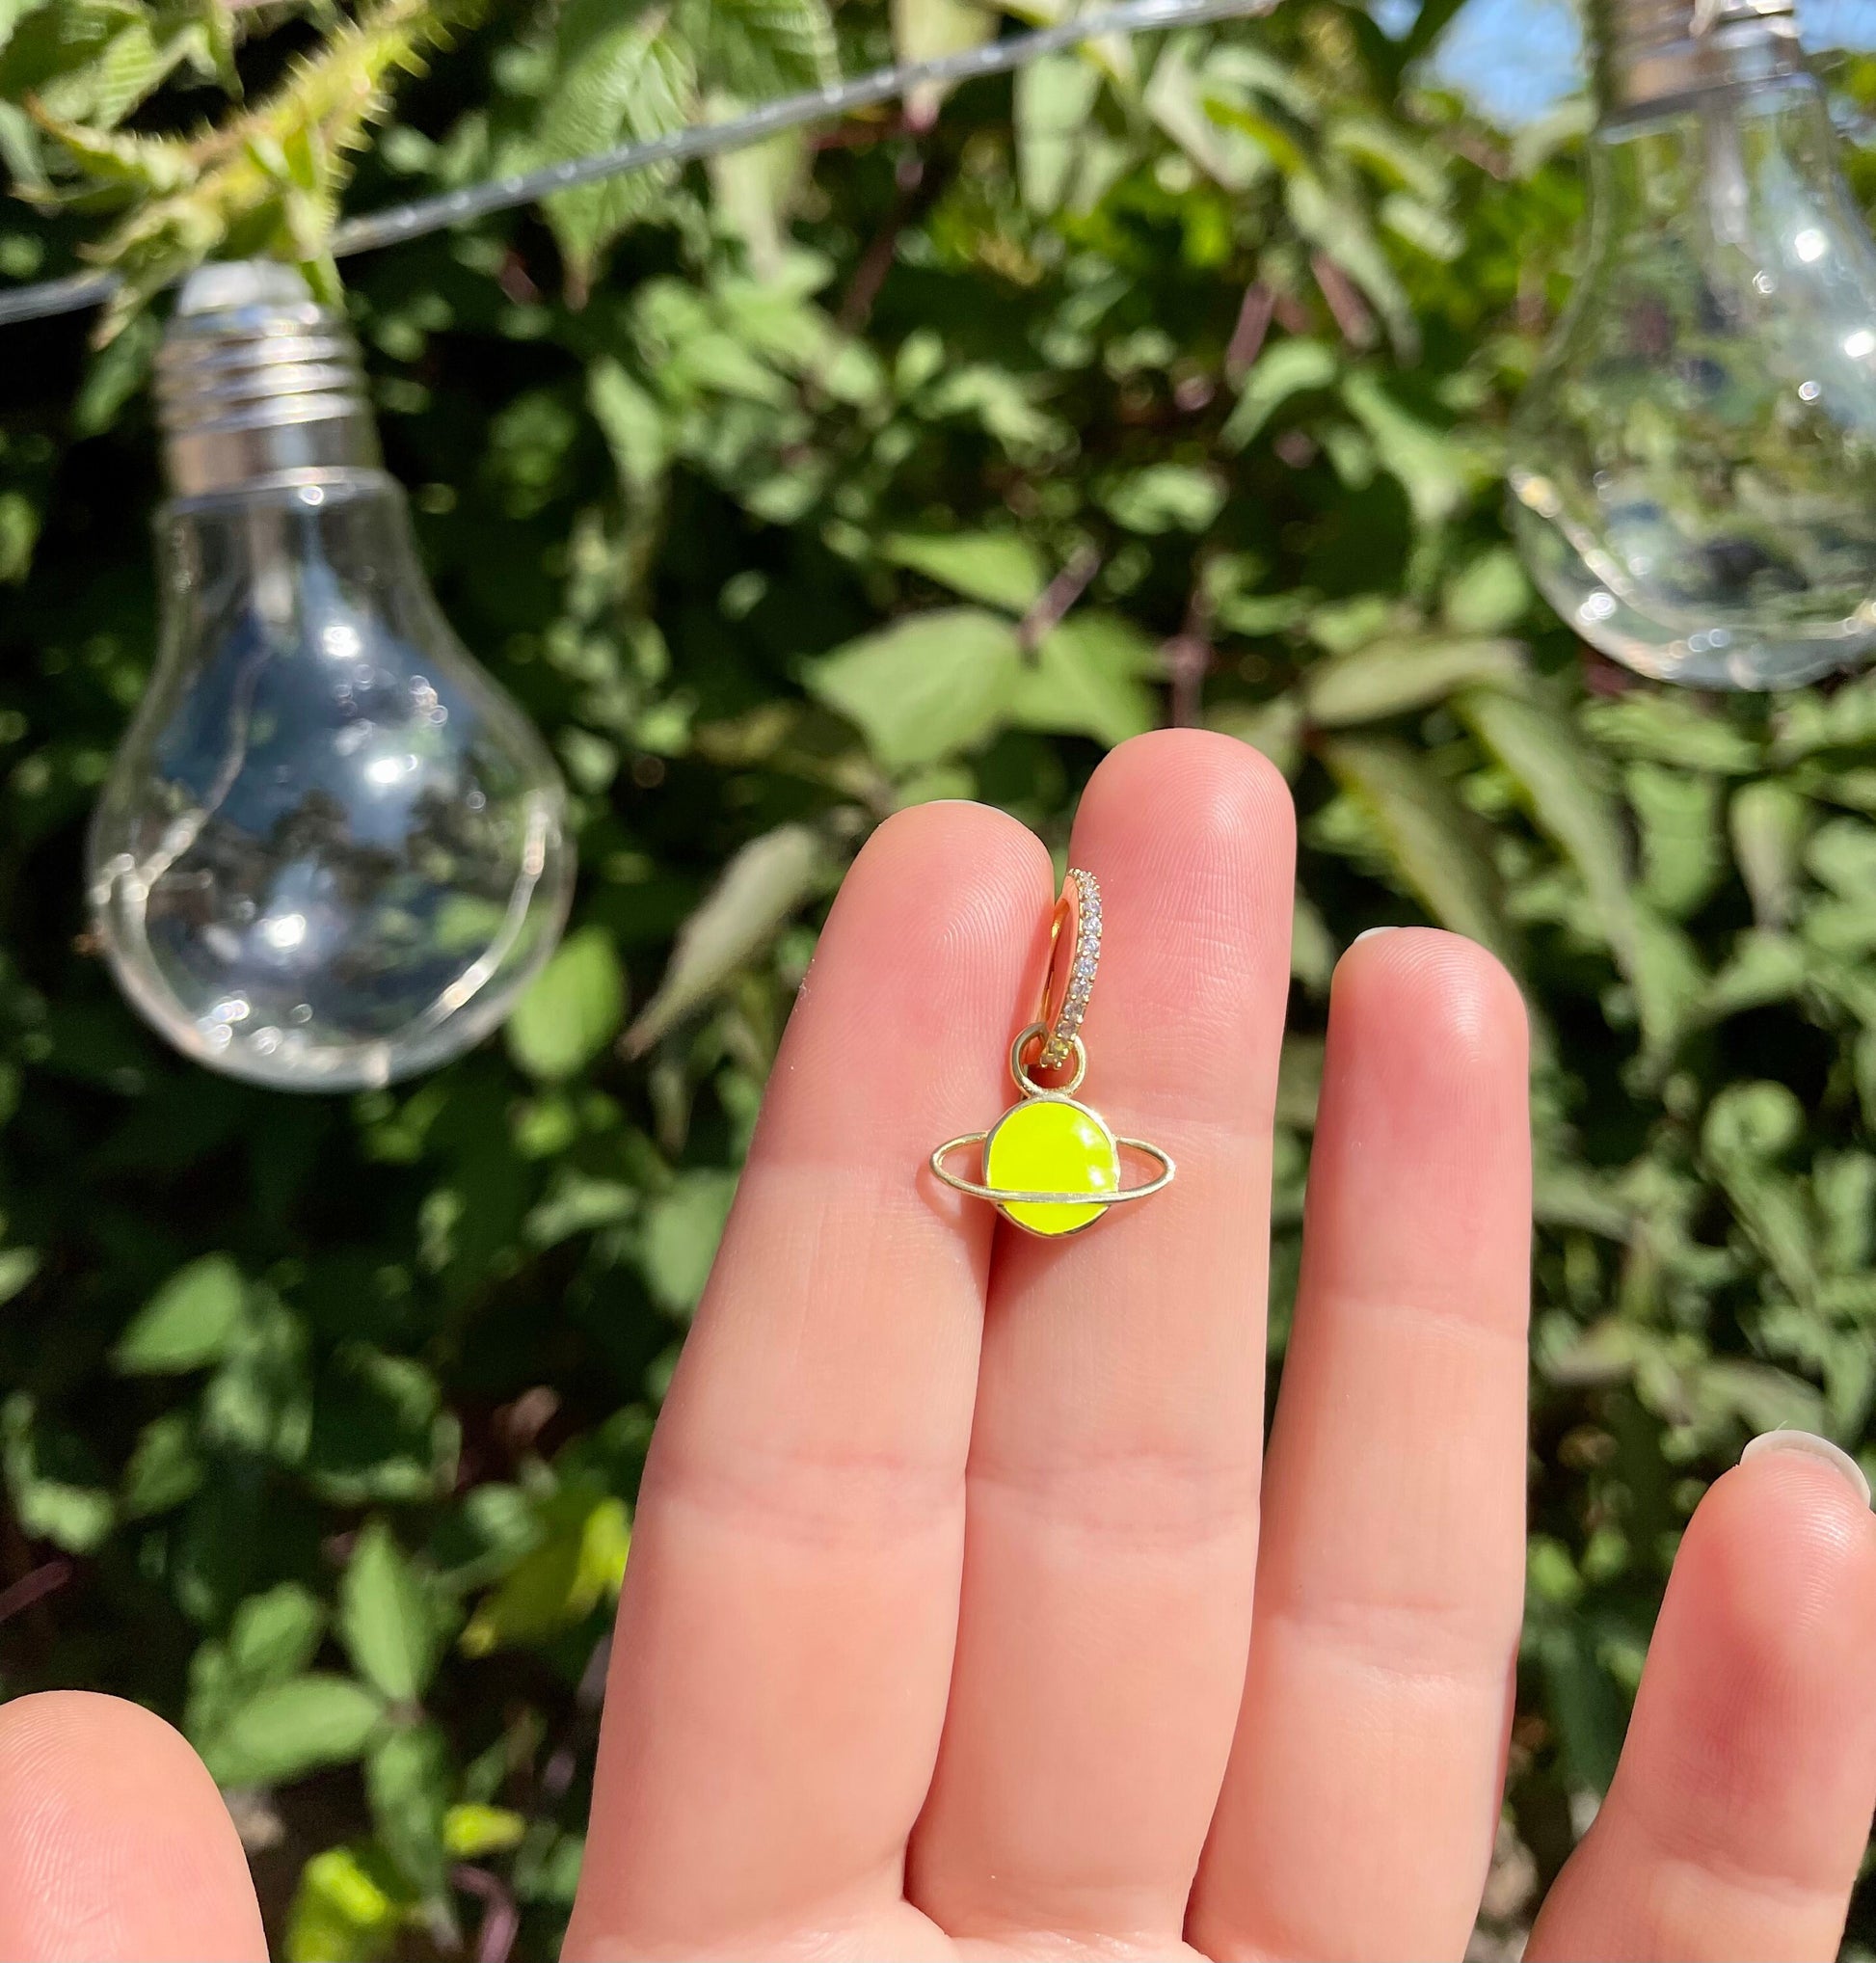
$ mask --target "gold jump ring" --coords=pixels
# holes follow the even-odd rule
[[[1074,1067],[1071,1076],[1061,1085],[1048,1086],[1037,1083],[1030,1074],[1022,1060],[1024,1049],[1047,1034],[1044,1024],[1038,1021],[1026,1026],[1013,1040],[1009,1055],[1010,1074],[1025,1097],[1047,1095],[1072,1096],[1085,1078],[1087,1065],[1086,1051],[1080,1035],[1070,1035],[1063,1049],[1061,1061],[1073,1060]],[[1046,1064],[1047,1045],[1037,1060],[1038,1068]]]

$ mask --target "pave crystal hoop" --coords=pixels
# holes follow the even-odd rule
[[[1097,1111],[1074,1097],[1087,1070],[1087,1053],[1080,1032],[1099,956],[1102,927],[1099,887],[1088,873],[1071,868],[1053,917],[1051,956],[1037,1018],[1015,1035],[1007,1060],[1019,1099],[989,1128],[950,1139],[929,1154],[929,1169],[947,1187],[993,1203],[1006,1220],[1029,1232],[1051,1238],[1082,1232],[1113,1206],[1161,1193],[1174,1178],[1173,1161],[1164,1149],[1145,1141],[1116,1136]],[[1155,1175],[1131,1186],[1123,1185],[1123,1153],[1151,1161]],[[981,1175],[974,1179],[948,1162],[974,1147],[980,1156]],[[1070,1066],[1064,1083],[1041,1083],[1032,1071]]]
[[[1094,875],[1080,868],[1069,868],[1055,909],[1051,932],[1051,955],[1037,1015],[1045,1035],[1037,1065],[1043,1069],[1059,1068],[1068,1061],[1087,1007],[1100,955],[1103,927],[1101,893]]]

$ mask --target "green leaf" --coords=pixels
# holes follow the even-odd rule
[[[1423,137],[1377,115],[1361,110],[1337,112],[1326,131],[1327,148],[1367,166],[1377,177],[1435,205],[1443,202],[1447,195],[1447,165],[1443,153]]]
[[[1687,699],[1684,694],[1638,687],[1613,700],[1586,703],[1578,713],[1581,725],[1602,747],[1634,759],[1726,775],[1750,775],[1761,768],[1762,747],[1738,730],[1723,715]]]
[[[674,1185],[650,1202],[644,1212],[639,1261],[654,1301],[669,1313],[687,1317],[702,1297],[738,1182],[735,1173],[711,1170],[695,1170],[681,1174]]]
[[[1505,767],[1527,810],[1560,847],[1584,884],[1603,935],[1634,989],[1643,1028],[1654,1055],[1662,1055],[1704,986],[1704,978],[1683,938],[1644,904],[1630,880],[1628,847],[1597,760],[1568,722],[1533,699],[1482,688],[1460,698],[1461,709],[1483,742]]]
[[[914,64],[976,47],[995,37],[1000,15],[991,6],[974,4],[974,0],[891,0],[891,22],[895,56],[901,65]],[[932,122],[947,91],[943,86],[926,83],[908,93],[905,98],[908,121],[916,130]]]
[[[255,1689],[295,1679],[310,1665],[326,1631],[327,1614],[324,1604],[301,1584],[289,1580],[241,1602],[231,1621],[225,1650],[229,1667],[242,1686]]]
[[[1110,482],[1101,493],[1101,500],[1111,517],[1125,529],[1149,536],[1176,530],[1202,533],[1213,524],[1226,497],[1224,482],[1215,471],[1195,467],[1165,463],[1149,465]]]
[[[808,664],[806,686],[816,698],[847,717],[863,732],[877,762],[887,770],[901,770],[935,762],[978,745],[1001,723],[1018,680],[1019,644],[1014,624],[1004,617],[972,607],[915,614]]]
[[[906,567],[964,597],[1021,615],[1035,603],[1048,583],[1048,573],[1040,554],[1031,543],[1015,533],[898,534],[890,535],[880,547],[880,554],[888,563]]]
[[[1380,201],[1377,215],[1383,229],[1442,265],[1460,258],[1467,243],[1465,231],[1446,212],[1403,191],[1388,192]]]
[[[1785,700],[1776,719],[1771,762],[1781,766],[1831,749],[1865,752],[1876,739],[1876,681],[1866,677],[1851,683],[1827,695],[1816,691],[1803,692]]]
[[[1353,282],[1385,323],[1394,350],[1408,364],[1418,359],[1420,331],[1409,301],[1390,262],[1359,205],[1305,168],[1289,175],[1284,186],[1290,217],[1302,236],[1331,258]]]
[[[443,1838],[446,1850],[457,1859],[472,1861],[518,1846],[526,1834],[527,1822],[523,1815],[510,1810],[482,1804],[467,1803],[449,1807],[444,1819]]]
[[[1540,1158],[1534,1170],[1534,1217],[1541,1225],[1578,1227],[1609,1240],[1625,1243],[1633,1227],[1633,1210],[1615,1195],[1607,1178],[1585,1167],[1545,1157]]]
[[[289,1913],[285,1940],[286,1963],[379,1963],[392,1954],[404,1918],[403,1906],[352,1849],[334,1847],[311,1857],[302,1871]]]
[[[1456,638],[1431,635],[1389,637],[1368,643],[1357,651],[1313,666],[1304,674],[1302,698],[1309,720],[1321,727],[1338,727],[1377,720],[1433,706],[1458,689],[1484,683],[1515,684],[1524,670],[1518,643],[1498,639]]]
[[[125,1519],[141,1519],[164,1512],[189,1498],[200,1487],[207,1469],[196,1444],[193,1414],[183,1410],[164,1413],[143,1428],[122,1477],[121,1505]]]
[[[1818,881],[1845,900],[1857,904],[1876,899],[1876,827],[1856,819],[1838,818],[1821,825],[1810,837],[1805,852],[1805,863]]]
[[[1275,412],[1299,395],[1329,387],[1341,372],[1340,355],[1324,343],[1305,337],[1289,337],[1268,344],[1246,375],[1237,403],[1219,434],[1219,443],[1226,451],[1240,451],[1262,431]]]
[[[1454,439],[1401,409],[1374,375],[1361,370],[1343,378],[1341,397],[1368,433],[1381,466],[1399,481],[1419,523],[1436,526],[1461,510],[1471,498],[1471,482],[1464,460]]]
[[[398,1703],[415,1703],[424,1695],[443,1646],[436,1603],[388,1528],[374,1519],[362,1530],[339,1587],[338,1633],[358,1673],[387,1698]]]
[[[1729,869],[1720,821],[1720,786],[1717,780],[1647,763],[1632,764],[1623,776],[1628,799],[1640,825],[1643,874],[1642,890],[1651,904],[1669,919],[1685,919],[1695,914],[1714,891]]]
[[[1863,1276],[1876,1250],[1876,1158],[1863,1151],[1849,1151],[1819,1156],[1814,1168],[1811,1189],[1824,1227],[1821,1256],[1827,1272],[1838,1276]]]
[[[0,51],[4,49],[12,38],[19,22],[29,14],[51,4],[51,0],[0,0]]]
[[[765,140],[720,151],[708,160],[713,213],[720,225],[741,239],[751,273],[765,281],[776,279],[788,263],[791,244],[788,219],[812,173],[813,155],[805,131],[788,128]],[[840,400],[852,399],[855,390],[845,378],[847,350],[834,357],[823,371],[829,394]],[[712,114],[724,111],[727,98],[711,96]]]
[[[35,548],[39,538],[43,515],[39,503],[23,491],[13,489],[0,493],[0,583],[18,584],[24,581],[31,571]],[[79,413],[78,406],[74,405],[74,420]]]
[[[1155,65],[1140,102],[1148,115],[1195,166],[1226,190],[1244,191],[1271,173],[1272,161],[1268,148],[1254,140],[1240,124],[1245,106],[1242,94],[1236,101],[1211,82],[1197,64],[1203,37],[1189,33],[1169,36]],[[1260,118],[1260,126],[1274,136],[1274,126]]]
[[[1702,1147],[1739,1220],[1776,1275],[1801,1304],[1813,1300],[1818,1278],[1814,1230],[1800,1183],[1778,1170],[1778,1163],[1792,1151],[1805,1128],[1805,1113],[1795,1094],[1782,1084],[1747,1082],[1729,1085],[1713,1100],[1702,1128]]]
[[[1336,943],[1319,910],[1299,888],[1294,900],[1291,943],[1291,975],[1313,994],[1326,992],[1337,958]]]
[[[611,356],[601,356],[587,370],[587,398],[627,493],[642,498],[649,495],[670,463],[671,445],[664,414],[657,399]]]
[[[379,1842],[418,1893],[434,1898],[443,1892],[448,1868],[443,1830],[453,1780],[447,1738],[439,1725],[428,1722],[389,1732],[372,1746],[365,1761],[365,1787]]]
[[[1734,793],[1728,814],[1733,855],[1753,902],[1755,917],[1760,927],[1773,931],[1788,925],[1796,908],[1802,852],[1812,814],[1809,800],[1778,779],[1763,779],[1744,785]]]
[[[833,25],[823,0],[684,0],[678,13],[679,31],[698,49],[707,81],[751,102],[811,89],[834,80],[837,69]]]
[[[490,1597],[478,1606],[462,1634],[461,1647],[470,1656],[482,1656],[501,1648],[544,1641],[584,1621],[603,1600],[617,1597],[630,1546],[629,1517],[623,1501],[577,1485],[556,1494],[547,1507],[546,1539],[518,1562]]]
[[[1807,981],[1808,965],[1803,944],[1782,933],[1762,929],[1739,935],[1732,957],[1717,970],[1700,999],[1696,1019],[1708,1024],[1774,1003],[1798,998]]]
[[[1087,610],[1072,615],[1045,637],[1033,658],[1023,665],[1009,702],[1009,721],[1016,727],[1089,737],[1111,747],[1157,725],[1160,719],[1158,701],[1145,681],[1156,669],[1156,651],[1152,642],[1129,622],[1114,614]]]
[[[276,1785],[288,1782],[323,1766],[349,1762],[362,1757],[382,1724],[382,1701],[354,1680],[316,1672],[258,1690],[237,1704],[201,1747],[210,1773],[224,1786]]]
[[[1447,583],[1442,609],[1447,624],[1461,634],[1492,635],[1506,633],[1526,614],[1531,603],[1531,589],[1514,551],[1506,545],[1482,551]]]
[[[442,1408],[441,1390],[433,1374],[414,1358],[389,1355],[363,1342],[346,1343],[327,1360],[314,1385],[310,1432],[305,1454],[307,1474],[324,1497],[343,1505],[429,1500],[447,1491],[453,1479],[459,1439],[459,1422]]]
[[[1621,1693],[1595,1654],[1592,1636],[1579,1618],[1574,1617],[1541,1631],[1535,1645],[1552,1716],[1572,1788],[1599,1794],[1606,1791],[1615,1772],[1624,1735],[1627,1712]]]
[[[142,314],[107,345],[94,354],[72,404],[73,428],[85,436],[98,435],[114,425],[126,403],[140,395],[148,384],[153,359],[161,337],[160,323],[150,314]]]
[[[547,162],[588,156],[623,141],[645,141],[669,133],[685,123],[697,94],[690,48],[669,27],[665,8],[642,0],[571,0],[562,14],[556,51],[557,74],[535,127],[535,161]],[[545,212],[565,258],[576,297],[584,293],[606,248],[623,230],[654,210],[672,174],[667,167],[629,173],[557,194],[546,202]]]
[[[1352,653],[1377,639],[1394,616],[1395,609],[1384,595],[1369,592],[1314,606],[1305,614],[1309,637],[1329,654],[1338,656]]]
[[[27,1287],[40,1270],[42,1260],[38,1250],[32,1248],[17,1247],[0,1250],[0,1305],[10,1301]]]
[[[968,419],[986,432],[1016,461],[1034,464],[1064,454],[1072,439],[1066,425],[1047,416],[1034,403],[1039,386],[1031,378],[984,362],[949,365],[925,388],[917,406],[921,419],[934,422],[949,417]]]
[[[135,1375],[184,1373],[223,1359],[229,1353],[242,1322],[246,1289],[239,1270],[229,1255],[218,1253],[203,1256],[174,1273],[134,1317],[113,1352],[113,1364],[121,1373]]]
[[[0,1409],[0,1455],[13,1510],[20,1529],[30,1538],[45,1540],[72,1554],[90,1554],[103,1543],[116,1521],[115,1496],[100,1485],[91,1451],[76,1435],[42,1422],[31,1394],[22,1391],[13,1393]]]
[[[221,1364],[205,1385],[199,1409],[200,1436],[210,1444],[297,1464],[304,1455],[310,1419],[310,1385],[308,1368],[308,1339],[305,1325],[269,1290],[249,1288],[243,1315]]]
[[[628,1052],[638,1055],[711,997],[736,974],[764,951],[787,922],[820,889],[829,867],[826,848],[818,834],[804,825],[787,823],[749,843],[733,856],[718,882],[681,929],[659,989],[627,1033]]]
[[[569,935],[522,997],[508,1020],[504,1038],[517,1064],[539,1080],[557,1081],[573,1077],[608,1046],[623,1025],[626,1008],[625,979],[610,938],[598,927],[586,927]]]
[[[1274,1114],[1277,1126],[1300,1133],[1312,1132],[1317,1121],[1327,1050],[1322,1038],[1289,1034],[1282,1038]]]
[[[1054,213],[1069,202],[1089,152],[1090,117],[1103,81],[1098,67],[1072,49],[1042,57],[1018,69],[1014,86],[1014,121],[1017,144],[1018,179],[1026,207],[1039,216]],[[1097,145],[1101,134],[1092,132]]]
[[[1517,953],[1495,873],[1479,843],[1475,825],[1447,786],[1409,746],[1390,739],[1341,737],[1323,743],[1322,758],[1346,792],[1361,804],[1385,846],[1395,875],[1439,924],[1480,942],[1517,972]]]

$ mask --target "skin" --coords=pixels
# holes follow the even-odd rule
[[[1460,1957],[1473,1923],[1498,1816],[1522,1592],[1530,1177],[1524,1009],[1505,972],[1469,942],[1415,928],[1362,939],[1336,973],[1295,1329],[1269,1446],[1262,1430],[1271,1128],[1287,979],[1294,824],[1283,780],[1252,751],[1219,736],[1169,731],[1114,751],[1085,794],[1071,854],[1102,880],[1109,928],[1089,1018],[1086,1099],[1178,1160],[1175,1185],[1065,1243],[1022,1237],[922,1170],[934,1142],[988,1123],[1009,1101],[1005,1046],[1032,1005],[1054,892],[1043,847],[1009,817],[969,804],[921,806],[881,826],[845,880],[789,1030],[730,1226],[656,1437],[621,1607],[585,1869],[569,1957]],[[1832,1957],[1876,1798],[1876,1519],[1844,1473],[1812,1453],[1759,1453],[1711,1488],[1683,1538],[1615,1787],[1538,1920],[1531,1957]],[[181,1739],[147,1713],[109,1699],[55,1693],[0,1709],[0,1954],[23,1958],[259,1956],[262,1933],[240,1847],[211,1782]]]

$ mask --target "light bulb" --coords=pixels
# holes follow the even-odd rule
[[[1601,118],[1588,144],[1590,225],[1586,270],[1512,424],[1509,475],[1514,534],[1536,583],[1572,628],[1607,655],[1651,677],[1706,686],[1786,687],[1865,658],[1876,646],[1876,251],[1842,181],[1824,94],[1804,66],[1789,0],[1611,0],[1599,27]]]
[[[415,561],[402,492],[381,467],[356,344],[340,316],[315,304],[297,271],[263,261],[207,266],[187,282],[156,361],[156,389],[172,496],[156,518],[163,618],[156,670],[104,785],[90,832],[88,873],[95,933],[127,998],[162,1035],[202,1064],[271,1088],[336,1090],[382,1085],[447,1060],[492,1031],[554,947],[568,908],[574,870],[562,782],[537,732],[453,636]]]

